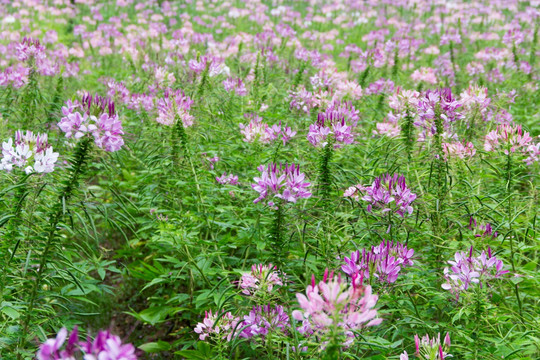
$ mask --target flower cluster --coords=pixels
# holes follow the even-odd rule
[[[472,118],[479,116],[483,119],[485,119],[486,113],[491,101],[487,94],[487,89],[488,88],[474,85],[470,85],[465,91],[461,93],[459,102],[462,104],[462,112]],[[469,121],[473,121],[475,119],[469,119]]]
[[[435,134],[437,131],[435,122],[436,118],[440,117],[445,131],[450,131],[450,124],[462,118],[463,116],[458,110],[462,105],[459,101],[454,98],[450,89],[445,87],[444,89],[430,90],[427,91],[422,95],[417,104],[418,118],[418,121],[414,124],[422,128],[430,134]]]
[[[496,129],[488,133],[485,137],[484,146],[484,150],[490,152],[494,152],[502,150],[506,155],[520,151],[524,152],[527,151],[529,145],[532,140],[528,132],[523,132],[521,125],[514,125],[505,124],[501,125],[498,125]]]
[[[415,356],[423,360],[442,360],[453,357],[448,352],[450,348],[451,344],[449,333],[447,333],[442,343],[441,344],[440,333],[438,333],[437,336],[430,339],[429,335],[426,335],[421,338],[417,335],[415,335],[415,348],[416,346]],[[409,360],[409,357],[406,351],[400,356],[400,360]]]
[[[241,278],[239,284],[243,294],[248,295],[252,295],[261,290],[270,293],[276,285],[283,286],[283,280],[281,275],[276,266],[269,264],[267,265],[260,264],[256,265],[253,265],[250,273],[244,273]]]
[[[89,134],[93,136],[95,144],[100,148],[110,152],[118,151],[123,146],[124,142],[122,135],[124,134],[121,122],[115,111],[114,103],[111,99],[98,96],[94,97],[87,93],[80,102],[66,102],[66,106],[62,107],[62,112],[64,116],[58,124],[58,127],[65,133],[67,138],[73,138],[78,139]]]
[[[283,306],[277,305],[275,306],[265,305],[263,306],[254,306],[247,316],[245,314],[242,324],[243,329],[239,336],[245,338],[251,338],[259,336],[264,338],[269,332],[280,332],[286,334],[288,329],[290,326],[289,316],[284,310]]]
[[[293,137],[296,135],[296,131],[293,131],[290,127],[281,125],[281,122],[272,126],[262,122],[262,118],[255,114],[245,114],[246,118],[250,119],[249,124],[245,125],[241,123],[239,125],[241,134],[244,135],[244,141],[250,143],[257,141],[261,142],[263,144],[268,144],[274,141],[280,137],[280,135],[284,145]]]
[[[338,276],[334,276],[326,270],[323,280],[316,284],[314,275],[311,283],[306,290],[306,295],[298,293],[296,294],[299,305],[302,310],[295,310],[292,314],[293,318],[302,323],[297,329],[302,335],[326,339],[332,334],[334,328],[339,329],[344,346],[350,346],[355,338],[354,332],[366,327],[378,325],[383,321],[377,317],[377,310],[373,308],[377,305],[378,296],[372,293],[371,286],[357,286],[353,283],[349,284]]]
[[[48,142],[48,138],[46,134],[34,134],[28,130],[25,134],[21,130],[15,132],[15,143],[11,137],[5,142],[2,143],[2,158],[0,161],[0,170],[12,171],[14,167],[24,168],[24,170],[27,174],[36,173],[49,173],[53,171],[59,155],[58,153],[54,152],[52,147]]]
[[[443,143],[442,146],[445,159],[447,160],[450,158],[456,157],[462,159],[470,158],[476,154],[476,150],[471,142],[464,143],[457,141],[449,143]]]
[[[212,314],[212,311],[207,311],[203,320],[203,322],[198,323],[194,329],[195,333],[199,334],[199,339],[204,340],[210,336],[220,337],[229,341],[234,337],[235,331],[240,320],[229,312],[225,313],[220,316],[216,313]]]
[[[407,214],[412,214],[413,210],[412,203],[417,197],[407,186],[404,176],[396,174],[392,175],[386,174],[376,178],[371,186],[356,185],[349,188],[344,192],[344,197],[350,197],[358,202],[360,199],[368,203],[367,211],[372,212],[373,208],[378,209],[383,213],[391,212],[396,213],[403,217]]]
[[[238,176],[231,174],[227,175],[225,171],[222,176],[218,177],[216,177],[216,181],[220,184],[224,185],[228,184],[233,185],[238,185]]]
[[[185,128],[192,126],[194,122],[194,117],[189,112],[194,101],[180,89],[174,90],[167,89],[164,93],[164,97],[156,100],[157,116],[156,121],[164,125],[170,126],[174,124],[180,120]]]
[[[245,96],[249,93],[248,92],[245,85],[240,78],[235,79],[231,78],[229,78],[223,81],[223,83],[224,89],[228,92],[234,91],[238,96]]]
[[[119,336],[113,335],[107,331],[100,331],[93,341],[89,339],[86,341],[79,341],[77,327],[72,331],[68,338],[68,332],[66,328],[62,328],[57,335],[55,339],[49,339],[41,345],[36,355],[38,360],[73,360],[77,359],[86,360],[136,360],[135,347],[131,344],[123,344]],[[67,343],[63,350],[61,350],[67,337]]]
[[[286,201],[295,203],[298,199],[311,197],[312,193],[307,190],[311,184],[305,181],[305,174],[300,172],[300,167],[294,164],[288,165],[288,164],[277,166],[277,164],[270,163],[268,166],[261,165],[257,168],[261,173],[260,177],[254,177],[255,183],[251,185],[253,189],[259,193],[259,197],[253,201],[257,203],[270,196],[280,198]],[[274,203],[271,199],[267,205],[274,206]]]
[[[469,220],[469,229],[475,232],[475,237],[491,237],[495,238],[499,235],[498,234],[495,230],[494,232],[492,226],[489,222],[483,225],[477,225],[477,223],[475,219],[471,216]]]
[[[408,249],[407,246],[398,242],[387,241],[383,240],[378,246],[373,246],[370,251],[365,249],[355,251],[351,253],[350,257],[344,257],[344,264],[341,268],[343,272],[349,276],[355,284],[361,284],[365,278],[371,282],[372,277],[383,283],[395,283],[402,268],[414,265],[412,258],[414,254],[414,249]]]
[[[442,286],[443,289],[448,290],[459,299],[460,293],[468,290],[471,284],[477,284],[482,287],[492,280],[501,277],[510,271],[503,270],[503,262],[492,255],[490,247],[487,252],[483,251],[478,257],[473,257],[473,247],[471,246],[469,252],[456,252],[453,259],[447,262],[452,266],[444,268],[444,276],[446,281]]]
[[[358,112],[353,106],[348,103],[335,102],[324,111],[318,114],[317,123],[310,125],[307,137],[308,141],[315,147],[325,147],[331,141],[334,145],[334,147],[338,148],[345,145],[354,143],[354,135],[351,129],[357,125],[359,119]],[[328,138],[332,135],[332,139]]]

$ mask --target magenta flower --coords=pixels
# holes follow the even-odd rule
[[[477,284],[481,287],[486,286],[494,279],[500,278],[509,271],[503,269],[504,263],[491,254],[491,250],[489,247],[487,253],[484,251],[478,256],[473,258],[473,247],[471,246],[469,252],[456,252],[453,260],[447,262],[452,266],[444,269],[444,276],[446,281],[442,286],[443,289],[448,290],[459,299],[460,293],[466,291],[473,284]]]
[[[380,283],[395,283],[402,268],[414,265],[412,258],[414,254],[414,249],[408,249],[407,246],[398,242],[386,241],[383,240],[378,246],[374,246],[369,250],[363,249],[352,252],[350,257],[344,257],[344,264],[341,268],[343,272],[349,276],[355,284],[360,285],[365,278],[371,281],[372,277],[376,278]]]
[[[239,286],[242,290],[242,293],[246,295],[253,295],[260,291],[271,293],[275,285],[283,286],[283,274],[277,268],[271,264],[266,265],[265,264],[252,265],[251,272],[243,274],[239,282]]]
[[[337,276],[329,275],[326,269],[323,280],[316,285],[314,275],[311,283],[306,290],[306,295],[298,293],[297,297],[298,303],[302,310],[295,310],[292,314],[293,318],[301,323],[297,330],[306,336],[315,336],[321,342],[323,349],[329,340],[335,327],[339,328],[340,336],[344,338],[343,346],[350,346],[355,338],[354,332],[367,327],[379,325],[383,320],[377,317],[377,312],[374,308],[379,297],[373,294],[370,286],[357,286],[353,283],[350,285]]]
[[[345,192],[344,196],[353,198],[358,201],[360,197],[359,193],[364,196],[360,199],[368,203],[367,211],[371,212],[374,208],[381,211],[381,213],[394,212],[404,218],[405,214],[411,215],[413,211],[412,202],[418,197],[407,187],[404,176],[396,174],[392,175],[386,174],[376,178],[371,186],[365,186],[359,185],[350,188]]]
[[[286,334],[288,329],[290,326],[289,316],[284,310],[283,306],[277,305],[275,306],[266,305],[262,306],[254,306],[248,315],[244,316],[243,321],[241,325],[243,329],[239,337],[248,338],[253,338],[259,336],[264,338],[270,332],[278,332]]]
[[[123,344],[120,338],[107,331],[100,331],[92,342],[90,338],[84,342],[79,342],[77,328],[75,327],[70,336],[64,350],[61,349],[68,335],[66,328],[62,328],[55,339],[49,339],[41,345],[36,355],[38,360],[73,360],[77,359],[92,360],[137,360],[135,353],[135,347],[131,344]]]
[[[255,204],[268,197],[275,197],[283,199],[285,201],[295,203],[298,199],[311,197],[312,193],[307,190],[311,184],[305,181],[305,175],[301,173],[298,166],[294,164],[288,165],[287,164],[278,166],[275,164],[271,163],[265,168],[262,164],[257,168],[261,173],[260,177],[253,178],[256,183],[251,185],[253,189],[259,193],[259,197],[253,201]],[[268,206],[274,206],[273,200],[269,200]]]

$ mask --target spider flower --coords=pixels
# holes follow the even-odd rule
[[[398,242],[387,241],[383,240],[378,246],[374,246],[368,249],[357,250],[351,253],[350,257],[344,257],[344,263],[341,268],[344,273],[352,278],[352,282],[360,283],[365,279],[370,279],[375,278],[382,283],[395,283],[402,268],[408,267],[414,264],[412,258],[415,250],[407,248],[407,246]]]
[[[292,314],[293,318],[302,324],[296,329],[305,336],[314,336],[321,341],[324,347],[337,326],[339,334],[344,340],[343,345],[350,346],[354,341],[354,332],[367,327],[379,325],[382,321],[378,316],[375,306],[379,297],[372,293],[371,286],[356,286],[354,283],[350,284],[342,280],[341,276],[334,276],[326,270],[323,280],[316,284],[314,275],[311,284],[307,287],[305,295],[297,292],[296,296],[301,310],[294,310]]]
[[[532,139],[528,132],[523,132],[521,125],[516,125],[505,124],[501,125],[498,125],[496,129],[488,133],[485,137],[484,150],[490,152],[494,152],[502,150],[505,154],[514,153],[517,151],[526,151]]]
[[[30,130],[25,133],[19,130],[15,134],[15,143],[11,137],[5,142],[2,143],[2,157],[0,160],[0,170],[12,171],[14,167],[23,168],[27,174],[36,173],[49,173],[54,171],[55,165],[58,159],[59,154],[53,151],[52,147],[48,142],[48,138],[46,134],[33,134]]]
[[[84,136],[93,136],[96,146],[110,152],[118,151],[124,144],[122,136],[124,134],[121,122],[115,111],[115,103],[109,98],[85,94],[80,103],[68,101],[62,110],[64,116],[58,124],[58,127],[65,133],[67,138],[73,138],[78,139]]]
[[[253,178],[255,182],[251,185],[253,189],[259,193],[259,197],[254,200],[254,204],[269,197],[275,197],[283,199],[285,201],[295,203],[298,199],[305,198],[310,198],[313,194],[307,190],[312,185],[308,182],[305,182],[305,174],[300,172],[300,167],[294,164],[289,165],[285,164],[278,167],[277,164],[270,163],[268,166],[261,165],[257,168],[262,174],[258,177]],[[271,199],[267,205],[274,206],[274,203]]]
[[[199,334],[199,339],[204,341],[207,337],[212,336],[220,337],[223,339],[227,339],[227,341],[231,341],[238,323],[240,320],[232,315],[230,312],[228,312],[219,317],[217,313],[212,314],[212,312],[210,311],[205,312],[205,317],[202,322],[197,324],[194,330],[195,333]]]
[[[417,335],[415,335],[415,349],[416,347],[415,355],[419,358],[425,360],[442,360],[453,357],[448,352],[451,345],[450,337],[449,333],[447,333],[442,343],[438,332],[437,337],[430,338],[429,335],[426,335],[421,338]],[[405,358],[408,359],[408,356]]]
[[[239,337],[252,338],[259,336],[265,338],[270,332],[280,332],[286,334],[287,330],[290,326],[289,316],[284,310],[283,306],[277,305],[275,306],[266,305],[262,306],[254,306],[248,315],[244,316],[242,325],[243,329]]]
[[[277,267],[270,264],[267,265],[259,264],[257,265],[252,265],[251,272],[243,274],[240,280],[239,285],[242,290],[242,293],[246,295],[252,295],[261,290],[270,293],[276,285],[283,286],[283,280],[280,272]]]
[[[407,214],[410,215],[413,211],[412,203],[417,197],[407,186],[404,176],[396,174],[392,175],[386,174],[376,178],[371,186],[358,185],[350,188],[344,193],[344,197],[350,197],[358,201],[362,200],[368,203],[367,209],[370,213],[375,209],[379,210],[383,213],[391,212],[396,213],[403,217]]]
[[[443,143],[442,145],[444,156],[446,160],[453,158],[465,159],[473,157],[476,153],[474,146],[471,142],[464,143],[457,141],[455,142],[447,143]]]
[[[135,347],[131,344],[123,344],[119,336],[113,335],[107,331],[99,331],[94,340],[89,339],[86,341],[79,341],[77,327],[72,331],[68,339],[68,332],[66,328],[62,328],[54,339],[48,339],[41,345],[36,355],[38,360],[74,360],[78,359],[83,360],[136,360]],[[62,348],[67,338],[67,343],[63,350]]]
[[[448,261],[448,264],[452,266],[444,269],[445,284],[442,284],[442,288],[449,291],[459,299],[460,293],[466,291],[475,284],[481,287],[486,286],[494,279],[500,278],[509,271],[503,269],[504,265],[502,261],[493,256],[489,247],[487,252],[483,251],[479,256],[473,258],[473,247],[471,246],[469,252],[456,252],[453,260]]]

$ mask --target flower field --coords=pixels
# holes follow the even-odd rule
[[[260,359],[400,359],[515,359],[540,359],[540,43],[540,2],[536,0],[295,0],[203,1],[125,0],[0,0],[0,360]]]

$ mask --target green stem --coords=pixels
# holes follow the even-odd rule
[[[506,191],[508,200],[507,207],[507,211],[509,231],[510,244],[511,256],[511,262],[512,270],[515,274],[516,270],[514,256],[515,253],[514,248],[514,239],[512,226],[513,210],[513,203],[512,199],[513,193],[513,169],[512,154],[510,150],[508,150],[507,158],[506,171],[507,172],[506,177]],[[520,316],[523,321],[522,305],[520,297],[518,284],[514,284],[514,290],[516,297],[518,305]]]
[[[45,241],[45,245],[40,257],[38,270],[30,292],[30,301],[22,321],[23,336],[20,337],[19,344],[19,350],[25,345],[25,339],[32,321],[32,313],[34,309],[39,290],[49,261],[51,256],[51,251],[54,246],[54,241],[58,230],[58,226],[64,215],[64,210],[74,192],[78,186],[80,177],[85,170],[88,158],[92,145],[92,139],[89,137],[85,137],[78,143],[74,154],[69,176],[59,193],[56,205],[53,207],[49,216],[49,225]],[[17,359],[21,359],[22,353],[18,352]]]

